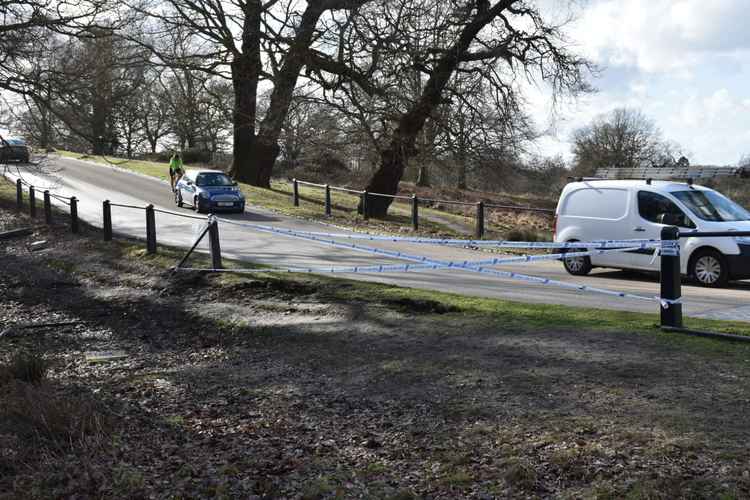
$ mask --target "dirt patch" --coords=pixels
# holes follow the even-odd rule
[[[404,298],[400,298],[396,299],[383,301],[384,304],[397,307],[403,311],[418,314],[443,314],[455,312],[459,312],[460,308],[450,305],[444,304],[439,301]]]
[[[748,437],[750,349],[658,334],[534,329],[503,324],[490,315],[469,314],[426,299],[330,301],[331,291],[308,280],[167,273],[154,259],[53,227],[0,246],[0,329],[14,332],[0,338],[0,365],[21,351],[38,353],[51,363],[47,382],[34,386],[4,385],[6,411],[27,412],[40,400],[52,403],[51,411],[64,412],[54,436],[66,436],[76,420],[83,426],[72,446],[69,439],[32,441],[33,428],[0,425],[0,498],[118,497],[255,498],[523,498],[542,497],[591,498],[742,498],[750,495]],[[125,351],[126,358],[96,365],[85,361],[86,351]],[[30,222],[8,211],[0,213],[0,225],[16,226]],[[46,238],[51,244],[43,251],[29,252],[26,242]],[[56,327],[27,328],[42,322]],[[83,418],[93,411],[101,420]]]

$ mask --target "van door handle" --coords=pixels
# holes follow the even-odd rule
[[[645,228],[641,227],[635,227],[634,230],[636,232],[645,232],[646,230]]]

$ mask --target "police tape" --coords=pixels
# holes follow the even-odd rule
[[[551,279],[528,275],[514,272],[491,269],[484,267],[460,266],[449,266],[438,263],[423,263],[408,265],[381,265],[346,268],[289,268],[283,269],[271,268],[249,269],[220,269],[176,267],[173,271],[248,274],[271,273],[310,273],[323,274],[332,272],[349,273],[387,273],[423,269],[430,269],[451,268],[455,270],[463,270],[491,275],[498,277],[523,281],[541,285],[553,286],[580,292],[588,292],[649,302],[657,301],[663,309],[667,309],[673,304],[681,304],[681,300],[674,300],[664,299],[658,296],[649,297],[584,285],[574,284]]]
[[[236,225],[250,227],[262,232],[268,232],[282,235],[292,238],[301,239],[329,245],[335,247],[370,253],[400,259],[418,262],[437,269],[443,267],[496,276],[578,291],[584,291],[623,298],[645,301],[657,301],[665,308],[680,302],[659,297],[648,297],[583,285],[579,285],[546,278],[486,268],[496,264],[479,265],[475,263],[471,266],[467,260],[465,264],[449,266],[447,262],[434,260],[427,257],[359,245],[352,243],[342,243],[334,240],[303,234],[294,230],[287,230],[279,231],[271,226],[264,226],[233,221],[219,218],[215,219]],[[512,258],[519,262],[537,258],[541,260],[546,257],[550,258],[573,258],[573,252],[565,254],[557,254],[553,256],[524,256]],[[640,247],[630,247],[622,249],[608,249],[614,251],[629,251]],[[202,271],[227,272],[238,272],[235,270],[217,270],[205,269]],[[249,272],[275,272],[270,269],[265,271],[245,270]],[[487,259],[495,263],[497,259]],[[181,270],[188,270],[192,268],[184,268]],[[381,265],[376,267],[381,270]],[[578,252],[588,254],[590,252]],[[323,273],[331,271],[319,271]]]
[[[522,242],[502,240],[447,239],[415,237],[384,236],[380,235],[318,232],[292,229],[251,223],[222,218],[217,218],[217,220],[233,225],[246,227],[260,231],[285,235],[289,234],[340,239],[391,242],[399,242],[419,244],[432,244],[442,246],[450,246],[455,245],[480,247],[485,246],[500,248],[535,249],[584,248],[613,248],[638,247],[635,249],[644,249],[655,248],[661,246],[661,240],[645,239],[623,240],[595,240],[587,242]]]
[[[226,270],[222,272],[250,273],[267,272],[290,273],[310,273],[325,274],[336,273],[340,274],[406,272],[410,271],[444,269],[462,269],[541,261],[583,257],[625,251],[636,250],[637,248],[627,249],[607,249],[578,252],[538,255],[530,255],[488,259],[475,261],[451,261],[433,260],[426,257],[413,257],[414,261],[418,258],[420,263],[412,264],[380,264],[356,266],[295,267],[233,270]],[[214,271],[211,269],[189,268],[194,271]]]

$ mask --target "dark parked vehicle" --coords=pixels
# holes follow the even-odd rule
[[[30,149],[23,139],[15,138],[11,138],[0,141],[0,162],[14,161],[19,161],[24,163],[28,163],[30,159]]]

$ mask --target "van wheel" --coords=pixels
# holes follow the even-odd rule
[[[566,270],[570,275],[581,276],[588,275],[593,267],[590,259],[587,255],[583,257],[579,257],[563,258],[563,263]],[[564,252],[585,252],[587,249],[578,248],[567,250]]]
[[[728,266],[723,256],[720,252],[709,249],[698,250],[692,257],[689,270],[690,274],[701,286],[710,287],[722,287],[726,285],[729,277]]]

